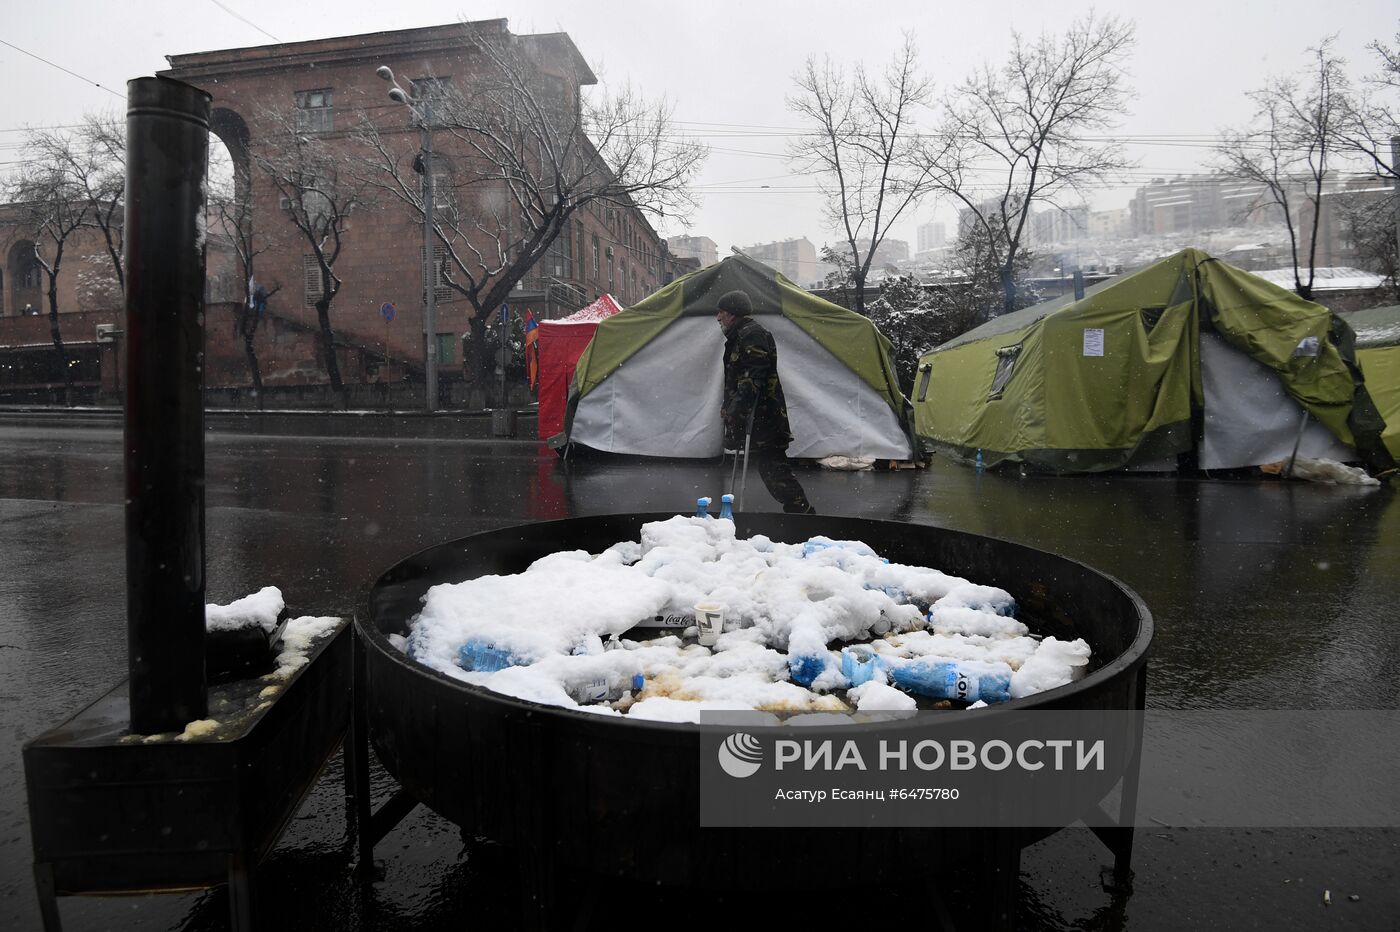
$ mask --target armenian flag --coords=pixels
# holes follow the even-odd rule
[[[539,352],[538,343],[539,333],[538,329],[539,325],[528,307],[524,316],[525,342],[525,355],[529,387],[536,391],[539,375]]]

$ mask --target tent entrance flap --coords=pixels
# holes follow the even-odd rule
[[[1202,384],[1205,396],[1204,434],[1198,463],[1202,469],[1225,469],[1261,465],[1286,460],[1291,456],[1305,409],[1294,400],[1273,370],[1236,350],[1216,334],[1200,333]],[[1343,444],[1321,424],[1310,418],[1297,449],[1300,456],[1344,462],[1357,459],[1355,450]]]
[[[649,456],[703,458],[720,457],[723,439],[720,418],[723,378],[721,362],[723,336],[713,319],[681,318],[657,335],[641,350],[629,358],[592,391],[580,398],[573,418],[571,439],[600,451]]]
[[[895,412],[873,388],[802,329],[787,318],[764,317],[761,321],[769,328],[778,346],[778,366],[794,440],[787,450],[789,457],[819,459],[833,455],[861,458],[908,460],[912,451]]]

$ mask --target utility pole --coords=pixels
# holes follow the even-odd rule
[[[1395,227],[1397,251],[1397,256],[1400,257],[1400,135],[1395,135],[1390,138],[1391,168],[1394,192]]]
[[[392,70],[381,65],[375,72],[382,79],[391,84],[389,99],[407,106],[420,125],[421,151],[420,155],[423,178],[423,278],[424,300],[425,374],[425,408],[430,414],[437,409],[438,399],[437,359],[438,353],[435,314],[436,271],[433,215],[434,211],[433,148],[431,116],[431,97],[433,89],[430,82],[421,85],[419,95],[413,96],[396,83]]]
[[[437,372],[438,350],[435,319],[436,305],[436,271],[433,215],[435,204],[432,137],[429,102],[423,99],[418,110],[421,126],[423,161],[424,221],[423,225],[425,305],[424,326],[426,339],[425,358],[425,379],[426,411],[434,412],[438,403],[438,385]]]

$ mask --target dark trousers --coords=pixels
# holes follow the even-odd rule
[[[815,513],[798,481],[784,451],[774,448],[758,447],[750,450],[750,459],[770,494],[781,503],[785,513]]]

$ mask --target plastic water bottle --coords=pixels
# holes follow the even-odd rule
[[[695,517],[702,518],[706,518],[710,517],[708,509],[712,500],[709,496],[702,496],[697,499]]]
[[[984,467],[984,460],[982,448],[978,448],[976,452],[975,461],[975,468],[978,473],[982,472]]]
[[[463,644],[458,653],[458,665],[465,670],[484,673],[495,672],[511,666],[520,665],[522,660],[507,649],[498,647],[490,642],[480,639],[470,639]]]
[[[645,685],[644,675],[640,673],[630,675],[617,673],[608,673],[592,676],[569,683],[566,687],[567,692],[579,705],[585,705],[619,701],[625,696],[634,695],[642,690]]]
[[[826,656],[812,655],[791,655],[788,660],[789,674],[792,681],[797,684],[806,687],[810,686],[826,669],[827,661]]]
[[[930,660],[914,660],[895,667],[890,674],[894,684],[908,692],[939,699],[950,699],[970,703],[981,700],[990,704],[1010,700],[1011,668],[1004,663],[964,664],[952,661]]]
[[[851,687],[858,686],[871,680],[879,663],[875,651],[866,645],[854,645],[842,649],[842,672],[848,680]]]
[[[732,508],[734,500],[734,495],[729,493],[721,495],[721,508],[719,516],[722,519],[733,519],[733,513]]]

